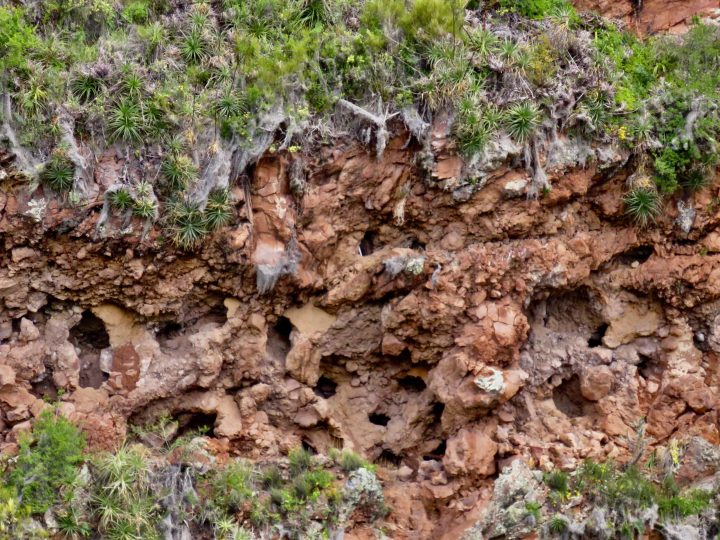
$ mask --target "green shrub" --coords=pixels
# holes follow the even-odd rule
[[[339,464],[341,468],[345,473],[349,473],[360,468],[364,468],[374,472],[376,468],[361,456],[348,450],[343,450],[339,457]]]
[[[153,492],[150,480],[151,474],[147,451],[140,445],[124,446],[113,453],[107,453],[96,458],[95,463],[96,472],[95,493],[92,502],[98,521],[99,531],[103,534],[103,538],[118,539],[135,539],[160,540],[156,526],[159,522],[160,516],[157,494]]]
[[[15,487],[23,504],[33,513],[43,513],[58,500],[60,488],[73,482],[77,474],[79,464],[83,461],[84,438],[79,429],[68,420],[51,410],[45,410],[36,420],[31,433],[22,435],[19,442],[19,454],[14,468],[10,474],[10,484]]]
[[[11,69],[26,69],[30,49],[38,45],[38,37],[32,27],[23,19],[23,11],[16,7],[0,6],[0,77],[5,78]]]
[[[134,0],[127,4],[122,11],[122,16],[127,22],[135,24],[141,24],[147,21],[150,12],[148,2],[144,0]]]
[[[80,74],[71,82],[71,88],[74,96],[82,103],[86,103],[91,101],[97,97],[101,92],[103,88],[103,82],[98,78],[89,74]]]
[[[243,461],[239,460],[234,460],[221,469],[212,472],[210,482],[212,503],[215,508],[219,509],[224,513],[231,514],[237,511],[242,504],[253,496],[253,489],[252,485],[253,471],[250,465]]]
[[[526,17],[534,19],[541,19],[547,16],[560,12],[566,12],[571,5],[565,0],[500,0],[499,5],[501,9],[514,12]]]

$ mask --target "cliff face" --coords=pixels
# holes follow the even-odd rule
[[[293,155],[265,155],[253,170],[249,201],[237,192],[240,225],[214,236],[197,255],[168,252],[140,238],[140,227],[100,241],[94,234],[100,208],[73,208],[29,193],[10,176],[4,180],[0,207],[5,248],[2,261],[2,403],[6,451],[46,398],[62,388],[61,409],[85,429],[92,444],[108,447],[122,439],[130,422],[139,425],[167,414],[189,425],[195,415],[214,420],[213,436],[227,440],[235,452],[256,459],[275,456],[304,442],[321,453],[339,445],[352,448],[385,466],[386,491],[398,537],[436,538],[482,502],[496,472],[518,455],[541,467],[550,463],[571,470],[584,458],[623,459],[639,419],[647,418],[647,432],[658,443],[695,434],[719,444],[717,394],[720,345],[719,212],[715,185],[685,202],[696,213],[690,233],[680,232],[671,207],[658,227],[643,231],[629,225],[622,214],[620,194],[627,174],[622,153],[599,149],[585,167],[551,168],[552,193],[536,201],[526,201],[527,173],[502,165],[484,187],[461,201],[425,178],[400,132],[379,160],[355,142],[340,142],[307,158],[304,196],[296,197],[288,191]],[[285,253],[289,244],[297,254],[295,268],[264,295],[258,293],[254,264],[276,264],[267,257]],[[116,158],[106,154],[95,181],[111,182]],[[450,162],[441,152],[433,174],[450,175]],[[433,143],[440,149],[445,145],[439,126]]]
[[[620,1],[606,0],[576,0],[573,2],[579,9],[596,11],[608,17],[622,20],[630,26],[645,34],[661,32],[681,33],[686,29],[694,16],[716,17],[720,9],[720,3],[714,0],[675,1],[671,0],[624,0]]]
[[[11,155],[3,156],[0,200],[0,392],[0,450],[14,452],[18,436],[49,399],[58,399],[60,410],[82,427],[93,447],[112,448],[124,439],[130,426],[150,423],[164,415],[178,420],[180,431],[207,421],[224,451],[256,460],[275,458],[302,444],[322,454],[339,447],[353,449],[379,465],[390,513],[387,530],[393,538],[459,538],[491,500],[494,480],[520,456],[530,468],[573,470],[585,459],[626,461],[642,419],[651,445],[696,438],[720,445],[720,185],[716,182],[690,195],[668,200],[655,227],[634,227],[624,214],[623,197],[633,166],[620,146],[588,145],[561,136],[541,159],[553,190],[533,201],[526,197],[534,182],[512,156],[503,156],[482,186],[456,186],[463,165],[449,136],[447,119],[438,118],[432,127],[431,158],[398,122],[381,157],[349,136],[315,147],[311,153],[266,152],[232,194],[236,224],[211,235],[195,253],[164,246],[156,229],[144,230],[144,221],[113,216],[99,232],[103,192],[117,181],[125,159],[110,149],[100,157],[89,192],[99,195],[81,207],[38,188],[32,192],[16,173]],[[716,8],[717,2],[646,3],[578,2],[637,23],[642,32],[677,29],[692,14]],[[688,482],[702,475],[689,465]],[[350,533],[365,538],[360,527]]]

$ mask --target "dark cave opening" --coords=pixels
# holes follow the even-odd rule
[[[580,387],[580,378],[574,374],[571,378],[565,380],[553,390],[553,402],[558,410],[570,418],[578,418],[586,415],[585,410],[585,406],[591,403],[583,398]]]
[[[442,440],[438,446],[423,456],[424,461],[434,460],[438,460],[438,461],[442,460],[445,455],[447,446],[446,440]]]
[[[277,321],[273,327],[273,329],[278,337],[282,340],[283,344],[287,346],[288,350],[291,346],[291,342],[290,337],[293,327],[291,321],[286,317],[280,316]]]
[[[313,455],[317,455],[317,449],[305,439],[304,438],[301,442],[302,448],[306,451]]]
[[[198,412],[196,413],[182,413],[176,416],[178,426],[177,437],[189,434],[195,433],[203,435],[214,436],[214,427],[216,420],[216,413],[206,413]]]
[[[316,385],[314,389],[314,393],[318,396],[327,399],[335,395],[337,387],[337,383],[331,379],[323,375],[318,379],[318,380]]]
[[[390,420],[389,416],[383,413],[375,412],[368,415],[369,420],[372,424],[382,426],[387,426]]]
[[[364,235],[360,242],[359,247],[359,251],[361,256],[366,256],[372,254],[377,248],[376,244],[377,240],[377,233],[371,231],[367,231]]]
[[[591,348],[600,347],[598,346],[602,345],[602,340],[605,335],[609,325],[605,323],[603,323],[592,333],[588,340],[588,346]]]
[[[405,375],[397,380],[399,386],[403,389],[410,392],[421,392],[427,388],[426,384],[424,380],[420,377],[411,375]]]
[[[402,457],[397,455],[388,449],[384,449],[379,456],[375,461],[379,465],[387,467],[399,467],[402,461]]]
[[[85,388],[98,388],[110,377],[100,368],[101,350],[111,347],[109,337],[103,321],[86,309],[82,314],[81,319],[75,326],[70,329],[70,341],[79,351],[80,367],[79,386]]]

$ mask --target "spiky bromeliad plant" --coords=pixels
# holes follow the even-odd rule
[[[54,190],[58,192],[67,192],[73,187],[74,179],[75,166],[65,152],[61,150],[56,150],[52,155],[50,159],[43,167],[39,175],[41,182]]]
[[[86,103],[91,101],[101,93],[103,85],[102,80],[90,74],[80,74],[71,82],[71,89],[74,96],[82,103]]]
[[[210,231],[215,230],[227,224],[232,219],[232,206],[229,195],[228,190],[216,190],[211,192],[205,209],[205,218],[207,229]]]
[[[187,201],[177,201],[171,205],[169,213],[170,226],[173,243],[177,246],[186,249],[191,249],[197,246],[199,242],[207,233],[207,226],[205,216],[199,205],[195,203]]]
[[[625,210],[626,214],[632,218],[639,226],[644,227],[655,220],[662,210],[660,195],[657,190],[652,186],[638,186],[632,188],[624,197]]]
[[[132,197],[129,191],[124,188],[120,188],[108,194],[108,199],[112,207],[122,212],[132,208],[134,202]]]
[[[129,99],[122,99],[111,112],[108,122],[112,139],[117,140],[122,140],[129,143],[134,143],[139,142],[142,138],[144,130],[144,118],[141,109],[136,103]]]
[[[178,155],[172,154],[163,161],[161,168],[164,177],[170,190],[174,192],[185,190],[192,181],[196,179],[197,175],[197,168],[190,157],[182,154]]]
[[[148,196],[142,196],[135,200],[134,199],[132,210],[135,216],[145,219],[152,219],[156,216],[157,210],[157,204],[154,199]]]
[[[524,102],[513,105],[506,113],[505,122],[506,128],[511,137],[520,143],[524,143],[528,141],[539,127],[541,123],[541,114],[536,105],[530,102]]]

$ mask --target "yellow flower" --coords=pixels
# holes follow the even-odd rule
[[[627,137],[627,130],[626,126],[622,125],[624,126],[620,126],[618,130],[618,136],[620,140],[625,140]]]

